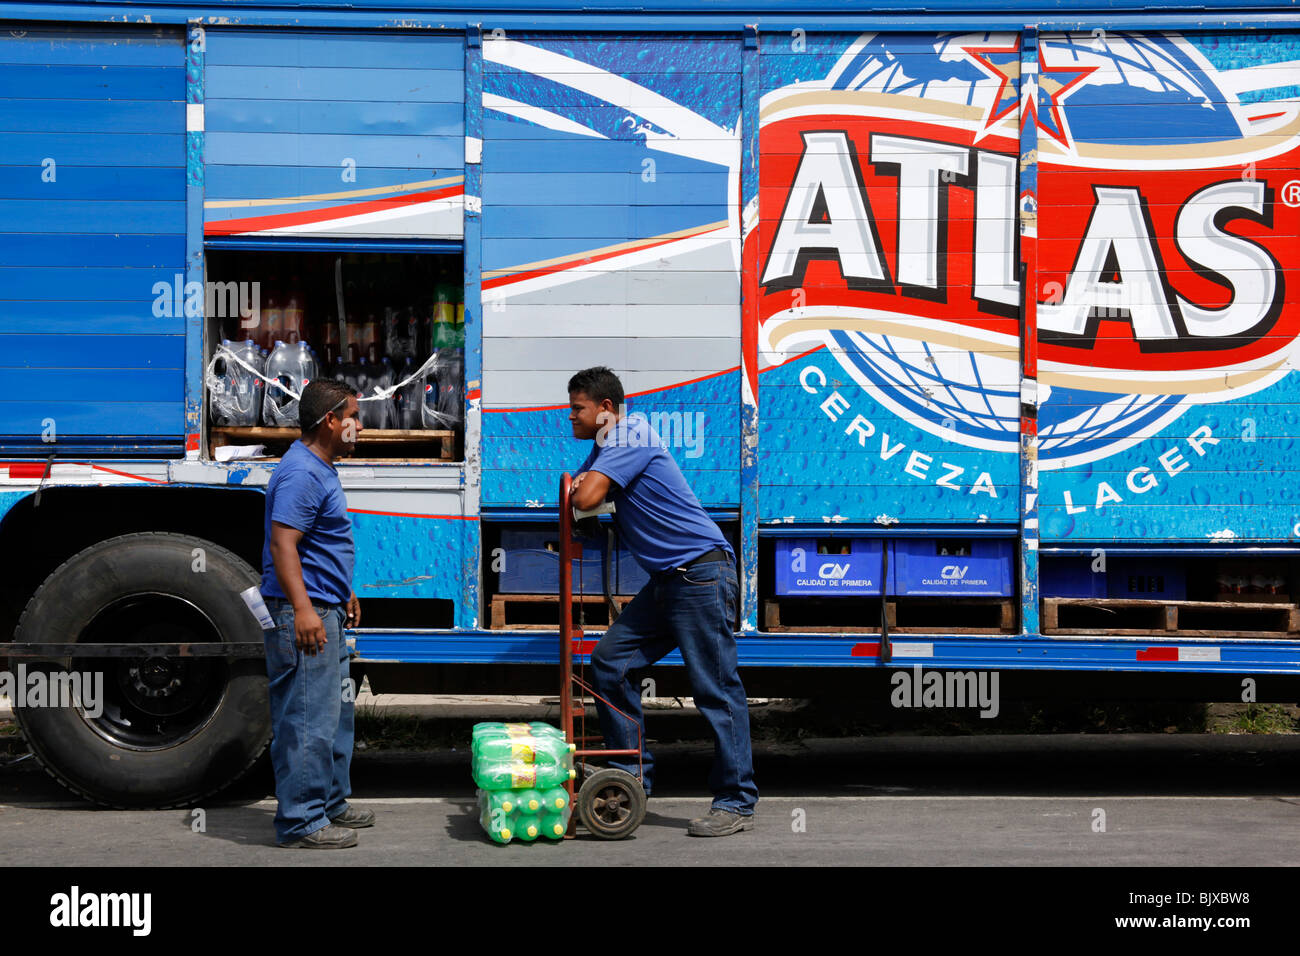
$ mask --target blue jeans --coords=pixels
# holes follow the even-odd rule
[[[679,647],[697,707],[709,723],[715,740],[715,759],[708,779],[714,807],[752,815],[759,794],[754,783],[746,695],[738,673],[738,656],[733,626],[738,600],[738,584],[735,568],[729,560],[698,563],[686,569],[657,573],[628,604],[591,654],[592,685],[613,707],[634,718],[642,736],[643,784],[648,795],[652,789],[654,764],[646,747],[638,672],[657,662],[675,647]],[[606,748],[636,750],[636,726],[597,700],[597,707]],[[636,775],[638,768],[634,758],[610,758],[610,765]]]
[[[354,738],[354,693],[349,693],[349,651],[342,631],[347,611],[343,605],[312,604],[323,623],[328,643],[316,655],[307,655],[297,648],[292,604],[268,596],[265,601],[277,629],[264,631],[273,739],[269,748],[275,774],[278,809],[274,820],[277,843],[293,842],[328,825],[330,818],[345,811],[350,790],[350,767]]]

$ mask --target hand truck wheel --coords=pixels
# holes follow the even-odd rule
[[[588,831],[600,839],[615,840],[629,837],[643,821],[646,807],[646,796],[640,781],[633,775],[622,770],[607,768],[597,771],[584,781],[577,795],[576,806],[579,818]]]

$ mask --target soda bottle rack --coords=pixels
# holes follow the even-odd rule
[[[394,450],[404,451],[420,460],[433,459],[443,461],[455,461],[456,432],[451,430],[398,429],[363,429],[358,437],[358,455],[366,450],[383,451],[385,460],[403,460],[390,457]],[[230,445],[266,444],[268,453],[267,458],[278,458],[289,445],[301,436],[300,429],[293,427],[252,426],[248,427],[222,427],[214,426],[209,428],[210,448],[213,458],[218,447]]]

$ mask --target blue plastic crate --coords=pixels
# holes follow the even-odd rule
[[[883,574],[883,547],[880,539],[816,538],[777,539],[775,546],[776,595],[873,596],[882,594]]]
[[[1186,578],[1185,565],[1178,559],[1149,558],[1113,558],[1108,562],[1107,575],[1107,596],[1111,598],[1126,599],[1184,600],[1186,596]]]
[[[499,593],[551,594],[559,592],[559,529],[531,529],[527,530],[502,530],[501,545],[504,550],[504,562],[500,572]],[[583,546],[581,561],[575,558],[572,562],[572,584],[574,593],[603,594],[603,541],[591,539],[577,539]]]
[[[1014,540],[983,539],[954,537],[901,539],[890,542],[889,593],[899,595],[1009,596],[1013,594]]]
[[[1093,557],[1069,557],[1065,558],[1044,558],[1040,565],[1040,593],[1042,597],[1077,598],[1099,598],[1107,596],[1107,574],[1103,571],[1093,571]]]

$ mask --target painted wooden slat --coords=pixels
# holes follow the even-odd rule
[[[607,206],[587,207],[577,216],[572,208],[553,208],[541,206],[495,206],[484,209],[484,234],[490,238],[546,238],[593,237],[603,242],[652,237],[725,220],[726,205],[686,207],[672,203],[643,206]]]
[[[28,98],[24,99],[0,99],[0,132],[39,132],[122,133],[161,132],[184,126],[184,104],[179,102],[165,102],[130,100],[105,102],[93,99],[54,100],[47,98]]]
[[[0,204],[0,233],[28,232],[38,230],[50,233],[97,233],[183,234],[185,206],[183,201],[145,202],[84,201],[45,202],[34,200],[11,200]]]
[[[333,101],[446,103],[463,101],[462,71],[453,70],[421,69],[351,69],[341,66],[334,69],[283,67],[212,67],[206,76],[206,95],[209,102],[218,99],[284,99],[290,96],[295,99]]]
[[[111,394],[90,402],[60,401],[56,398],[36,401],[20,401],[0,400],[0,416],[6,436],[28,436],[41,434],[46,428],[45,421],[52,418],[57,436],[85,435],[124,436],[179,436],[183,428],[183,406],[177,401],[149,403],[129,401],[111,401]]]
[[[159,368],[180,369],[184,356],[184,335],[89,335],[65,333],[61,334],[0,334],[0,367],[135,369]]]
[[[99,268],[88,264],[75,267],[0,267],[0,300],[27,299],[56,296],[61,300],[98,302],[103,299],[152,301],[157,294],[166,297],[170,307],[171,291],[176,269]],[[154,292],[156,283],[163,283],[166,289]]]
[[[207,132],[279,132],[290,131],[306,134],[332,134],[344,129],[354,129],[364,135],[402,135],[432,137],[460,137],[464,129],[463,103],[386,102],[381,105],[371,102],[241,99],[215,99],[206,105],[205,126]]]
[[[9,400],[41,396],[47,396],[60,402],[120,401],[127,398],[132,402],[163,403],[171,401],[184,389],[183,371],[179,369],[134,369],[129,372],[129,393],[124,394],[124,376],[122,371],[91,368],[63,369],[25,369],[0,367],[0,394]]]
[[[180,317],[157,317],[153,315],[153,300],[128,302],[99,300],[90,305],[83,301],[26,300],[22,301],[0,301],[0,334],[55,334],[70,333],[94,335],[106,334],[129,335],[184,335],[184,320]]]
[[[547,189],[538,190],[536,175],[524,172],[487,173],[484,178],[484,199],[493,206],[545,206],[660,205],[721,207],[728,200],[729,175],[726,170],[681,173],[648,182],[641,170],[598,173],[551,174],[547,178]]]
[[[89,99],[171,101],[184,102],[184,74],[182,70],[165,67],[157,67],[61,65],[8,64],[0,73],[0,98],[17,98],[30,97],[33,91],[40,91],[43,99]]]
[[[142,67],[178,67],[184,64],[176,30],[117,25],[106,27],[79,27],[74,33],[63,27],[35,27],[28,25],[19,30],[12,29],[0,34],[0,64],[72,65],[95,68],[123,66]]]
[[[542,329],[552,338],[581,338],[604,335],[658,335],[675,339],[690,339],[704,337],[722,337],[739,334],[735,305],[730,303],[706,305],[679,305],[668,308],[653,304],[626,303],[621,305],[579,305],[569,304],[531,305],[526,308],[504,308],[494,312],[489,305],[484,318],[484,340],[537,334]]]
[[[230,165],[248,165],[297,166],[320,163],[322,159],[353,160],[357,166],[450,168],[463,156],[463,141],[455,137],[371,136],[343,133],[337,135],[282,133],[232,133],[214,132],[206,135],[206,154],[214,163]]]
[[[51,173],[44,166],[0,166],[0,200],[24,199],[46,201],[73,200],[115,200],[145,202],[173,199],[184,186],[184,170],[180,167],[101,167],[56,164]],[[0,256],[0,262],[10,261]]]
[[[460,165],[443,167],[387,167],[365,166],[346,168],[342,162],[331,165],[281,166],[251,165],[255,157],[248,157],[246,164],[209,164],[204,168],[208,200],[269,199],[345,193],[390,186],[400,186],[432,180],[450,179],[461,175]]]
[[[21,233],[0,233],[0,263],[10,266],[96,265],[101,267],[128,266],[139,268],[167,267],[178,264],[183,260],[184,238],[177,234],[120,235],[114,234],[41,234]]]
[[[342,65],[356,69],[394,69],[459,71],[464,64],[463,36],[398,33],[367,33],[224,30],[208,29],[206,61],[209,71],[228,66],[295,67],[337,68]]]
[[[0,155],[7,165],[26,165],[40,169],[45,160],[52,159],[55,163],[76,166],[184,166],[184,133],[182,128],[173,133],[164,134],[154,133],[124,134],[105,133],[91,134],[65,133],[0,133]]]

